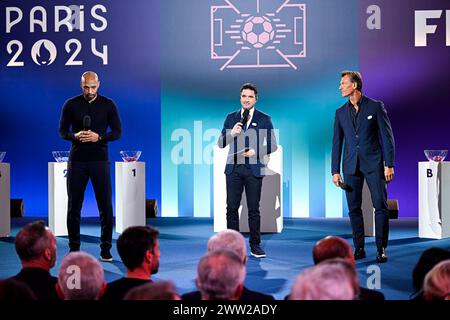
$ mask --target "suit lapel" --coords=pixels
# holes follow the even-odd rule
[[[256,109],[255,108],[253,115],[253,116],[249,124],[247,129],[253,128],[256,129],[258,128],[258,123],[261,116],[261,113]],[[251,125],[254,123],[257,125],[255,126]]]
[[[353,124],[353,120],[351,110],[352,106],[350,102],[351,101],[348,101],[346,107],[346,115],[347,121],[350,127],[353,128],[353,129],[356,134],[356,129]]]
[[[358,132],[361,126],[365,120],[366,119],[368,110],[367,109],[367,105],[365,97],[366,96],[362,96],[360,107],[360,108],[359,112],[362,114],[359,114],[359,119],[357,127],[355,131]]]

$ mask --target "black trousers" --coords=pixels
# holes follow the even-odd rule
[[[262,182],[263,177],[255,177],[248,165],[240,164],[242,165],[235,165],[233,172],[227,175],[226,176],[227,202],[227,228],[239,231],[239,215],[238,211],[240,204],[244,188],[245,188],[248,210],[248,219],[250,235],[249,244],[260,244],[260,215],[259,206],[261,194]]]
[[[346,191],[346,195],[353,235],[353,240],[355,248],[364,248],[364,227],[362,209],[362,191],[365,178],[371,194],[373,206],[375,210],[375,229],[376,243],[378,250],[382,247],[386,248],[388,244],[389,222],[389,214],[387,202],[387,196],[386,183],[384,175],[384,170],[382,167],[370,173],[364,173],[359,170],[356,171],[354,175],[344,174],[345,181],[350,187],[352,191]]]
[[[113,219],[113,215],[111,195],[111,188],[110,165],[109,161],[93,161],[91,162],[69,162],[68,167],[67,179],[68,201],[68,206],[67,223],[69,238],[69,246],[71,250],[79,250],[80,246],[80,222],[81,210],[87,184],[90,177],[94,191],[100,216],[101,228],[101,249],[110,249],[112,240]]]

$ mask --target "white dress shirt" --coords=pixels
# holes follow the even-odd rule
[[[247,130],[250,124],[253,117],[254,112],[255,108],[256,107],[251,107],[253,108],[249,109],[249,114],[248,119],[246,123],[247,124],[242,124],[245,125],[245,130]],[[242,119],[243,115],[245,109],[243,108],[241,108],[241,117]]]

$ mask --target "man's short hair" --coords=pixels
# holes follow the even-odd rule
[[[437,264],[426,276],[424,282],[424,297],[427,299],[450,299],[450,260],[445,260]]]
[[[105,283],[104,276],[104,272],[102,267],[96,258],[85,252],[71,252],[62,260],[58,276],[58,285],[64,296],[65,300],[96,300],[99,298]]]
[[[132,271],[138,267],[143,263],[145,255],[148,250],[153,253],[159,234],[158,230],[149,226],[133,226],[124,230],[124,231],[119,237],[117,241],[117,249],[122,261],[127,268]]]
[[[162,281],[152,282],[135,287],[129,291],[128,291],[123,300],[176,300],[180,298],[176,290],[174,283],[172,281],[168,281],[160,280]]]
[[[359,91],[362,91],[363,84],[362,82],[362,78],[361,74],[357,71],[355,71],[345,70],[341,72],[341,78],[348,75],[351,81],[352,82],[357,84],[357,88],[355,88]]]
[[[238,256],[244,261],[247,255],[246,250],[246,245],[245,240],[241,233],[237,231],[231,229],[227,229],[220,232],[212,236],[208,241],[207,248],[209,252],[220,250],[228,250],[234,253]]]
[[[231,299],[237,291],[238,287],[243,284],[245,276],[245,266],[242,261],[242,259],[232,252],[227,250],[219,250],[210,252],[202,257],[198,265],[196,282],[203,299],[212,300],[224,300]]]
[[[253,91],[255,95],[256,99],[258,96],[258,92],[257,88],[254,84],[250,83],[246,83],[244,84],[243,84],[240,90],[240,92],[241,94],[243,90],[248,89]]]
[[[351,263],[344,259],[338,258],[324,261],[315,266],[305,270],[297,277],[291,291],[290,300],[354,300],[358,292],[358,280],[354,269]]]
[[[313,249],[313,258],[315,265],[325,260],[336,258],[351,259],[353,254],[351,247],[347,242],[347,241],[340,237],[334,236],[327,236],[316,243]]]
[[[52,243],[52,239],[48,230],[48,229],[43,221],[36,221],[26,225],[20,230],[16,236],[15,241],[15,245],[16,251],[20,259],[24,261],[30,261],[38,258],[43,254],[44,250],[50,247]]]

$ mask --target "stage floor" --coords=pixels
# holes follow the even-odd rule
[[[301,218],[303,219],[284,219],[284,231],[280,234],[263,234],[262,245],[268,257],[260,260],[249,256],[245,285],[250,289],[272,294],[278,299],[283,299],[288,293],[297,274],[313,264],[311,252],[315,242],[328,235],[339,235],[351,242],[351,232],[349,219]],[[375,256],[376,248],[372,237],[366,238],[367,259],[357,261],[357,269],[361,285],[366,286],[367,278],[373,273],[367,274],[368,266],[379,265],[381,272],[381,289],[387,299],[408,299],[412,291],[412,271],[422,252],[430,247],[440,247],[450,249],[450,239],[436,240],[418,238],[417,219],[390,220],[390,239],[387,251],[390,260],[384,264],[376,264]],[[213,234],[213,220],[208,218],[156,218],[147,220],[148,224],[157,227],[160,231],[161,260],[158,274],[154,275],[154,279],[168,279],[174,281],[181,294],[195,289],[195,280],[197,263],[205,251],[208,238]],[[0,239],[0,279],[14,275],[20,270],[20,262],[14,250],[14,236],[23,224],[40,219],[36,217],[12,218],[12,237]],[[99,253],[99,222],[97,218],[84,218],[81,226],[82,240],[81,249],[98,257]],[[111,263],[103,263],[106,280],[110,281],[122,277],[126,269],[121,262],[115,244],[118,234],[114,233],[112,254],[115,260]],[[57,237],[57,262],[51,273],[56,275],[62,259],[68,252],[68,237]]]

